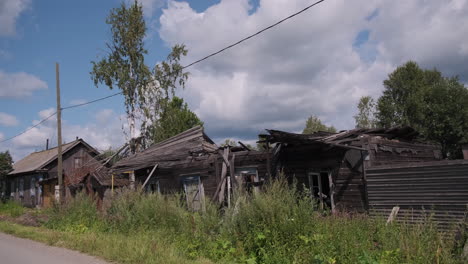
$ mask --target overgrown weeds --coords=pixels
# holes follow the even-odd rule
[[[4,202],[0,201],[0,215],[6,215],[12,217],[16,217],[20,216],[24,213],[26,209],[18,203],[14,201],[6,200],[8,201]]]
[[[288,186],[285,180],[280,179],[272,182],[259,193],[237,193],[230,209],[220,212],[216,206],[207,201],[204,212],[189,212],[180,194],[169,195],[149,194],[138,192],[124,191],[115,196],[111,206],[102,212],[98,211],[92,199],[84,195],[80,195],[65,205],[56,206],[49,211],[50,216],[46,226],[51,229],[80,235],[93,234],[99,239],[110,239],[114,245],[124,251],[128,244],[115,238],[134,240],[138,245],[137,250],[141,255],[137,262],[131,262],[136,259],[121,261],[127,263],[151,263],[152,249],[163,246],[189,259],[208,259],[221,263],[397,263],[463,263],[456,254],[457,246],[453,240],[443,238],[430,220],[423,222],[416,226],[403,223],[386,224],[383,220],[360,215],[345,214],[333,215],[326,211],[318,210],[307,194],[303,194]]]

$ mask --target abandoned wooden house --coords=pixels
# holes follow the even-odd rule
[[[55,197],[55,189],[58,182],[57,164],[58,148],[52,148],[42,151],[34,152],[13,164],[13,170],[7,175],[7,192],[12,199],[21,203],[22,205],[30,207],[51,205]],[[87,162],[100,153],[82,139],[76,139],[76,140],[62,145],[63,165],[64,182],[70,181],[72,174],[78,170]],[[66,188],[66,196],[71,195],[70,188]]]
[[[203,127],[197,126],[150,147],[142,152],[137,153],[116,163],[112,168],[111,174],[128,173],[131,185],[140,184],[148,191],[155,191],[163,193],[184,192],[186,196],[188,207],[193,210],[199,210],[203,207],[205,196],[215,199],[223,203],[226,197],[225,193],[231,194],[228,190],[232,175],[245,178],[244,184],[250,186],[257,185],[267,173],[266,163],[268,155],[262,152],[252,151],[245,147],[230,148],[232,147],[219,148],[204,132]]]
[[[410,162],[420,162],[440,160],[441,156],[439,146],[421,143],[416,140],[418,134],[414,129],[407,127],[388,129],[357,129],[335,133],[320,132],[312,134],[297,134],[273,130],[267,130],[270,134],[262,135],[269,144],[275,144],[272,155],[272,166],[275,173],[282,171],[290,181],[294,181],[298,184],[298,188],[306,188],[319,202],[322,207],[327,206],[334,211],[339,210],[366,212],[369,208],[366,178],[366,170],[375,166],[381,165],[402,164]]]

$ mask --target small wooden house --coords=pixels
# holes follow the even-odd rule
[[[8,174],[7,180],[7,184],[9,188],[10,198],[21,203],[22,205],[30,207],[41,206],[49,206],[55,198],[55,187],[58,183],[57,162],[58,151],[56,147],[42,151],[34,152],[13,164],[13,171]],[[100,153],[82,139],[78,139],[62,145],[63,168],[64,182],[69,181],[72,173],[80,168],[91,159]],[[66,195],[70,195],[70,189],[66,187]]]

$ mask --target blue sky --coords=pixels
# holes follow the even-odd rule
[[[409,60],[414,60],[424,67],[431,68],[436,67],[448,76],[458,75],[465,84],[468,79],[468,5],[466,0],[429,1],[419,0],[401,2],[397,5],[390,1],[370,0],[345,1],[341,0],[328,0],[297,17],[235,48],[190,68],[190,77],[185,89],[176,91],[204,121],[207,134],[218,142],[231,138],[252,143],[258,134],[269,128],[300,132],[308,116],[317,115],[327,124],[342,129],[353,128],[356,104],[361,96],[370,95],[377,98],[383,89],[382,82],[397,66]],[[1,0],[0,5],[0,141],[22,131],[52,112],[55,105],[55,62],[60,63],[62,105],[67,106],[116,93],[104,86],[96,88],[90,79],[91,63],[105,53],[105,43],[109,38],[109,26],[104,22],[111,8],[118,7],[122,1],[114,0],[103,1]],[[172,44],[184,43],[190,54],[183,60],[183,64],[189,63],[238,40],[303,8],[313,2],[306,0],[201,0],[197,1],[141,0],[149,30],[145,43],[149,53],[146,59],[147,64],[153,65],[166,57]],[[118,96],[101,102],[63,112],[65,141],[80,136],[100,149],[119,146],[127,139],[121,129],[126,126],[123,98]],[[43,149],[46,137],[56,141],[54,119],[13,140],[0,144],[0,151],[10,150],[17,160],[31,151]]]

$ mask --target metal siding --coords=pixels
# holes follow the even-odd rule
[[[371,215],[375,215],[388,216],[394,206],[400,206],[400,211],[397,217],[401,220],[404,219],[410,222],[417,222],[430,216],[435,221],[446,227],[453,224],[465,221],[468,207],[468,162],[457,162],[439,161],[437,162],[424,162],[419,164],[415,164],[375,167],[367,169],[367,180],[368,198]]]

